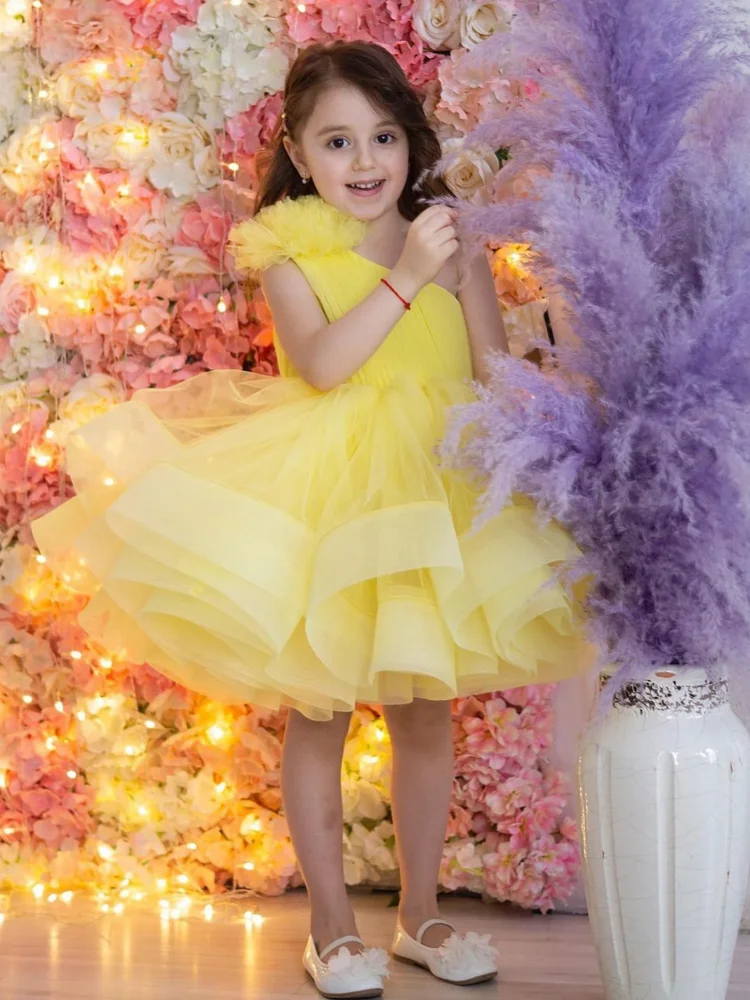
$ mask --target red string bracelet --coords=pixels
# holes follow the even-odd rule
[[[411,303],[402,296],[385,278],[381,278],[381,283],[385,285],[399,300],[407,311],[411,309]]]

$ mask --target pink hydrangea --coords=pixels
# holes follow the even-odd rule
[[[130,24],[117,3],[104,3],[99,0],[47,0],[44,5],[44,17],[40,20],[41,28],[39,40],[42,58],[52,66],[89,58],[105,58],[113,52],[120,52],[133,46],[133,39]]]
[[[423,42],[415,30],[412,19],[413,0],[316,0],[311,0],[301,12],[297,5],[291,5],[286,19],[291,39],[300,46],[337,39],[351,41],[360,40],[376,42],[393,54],[414,86],[423,87],[435,77],[439,60],[434,54],[425,51]]]

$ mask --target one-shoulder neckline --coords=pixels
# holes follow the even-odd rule
[[[349,252],[374,268],[384,273],[388,273],[391,269],[363,255],[354,248]],[[436,288],[447,296],[462,309],[458,295],[452,292],[444,286],[434,281],[429,283],[424,287]]]

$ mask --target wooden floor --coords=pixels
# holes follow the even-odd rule
[[[306,899],[299,893],[259,902],[264,925],[248,930],[239,912],[236,922],[205,923],[204,919],[164,921],[149,907],[117,916],[88,918],[82,904],[73,903],[62,921],[31,903],[9,915],[0,930],[0,999],[5,1000],[224,1000],[286,1000],[317,995],[301,971],[300,958],[306,932]],[[586,918],[561,915],[541,918],[466,899],[450,899],[443,911],[462,928],[492,933],[501,949],[501,981],[463,991],[439,983],[417,969],[396,964],[385,995],[392,1000],[455,1000],[459,996],[476,1000],[602,1000],[603,996]],[[387,947],[395,916],[387,895],[354,897],[362,933],[371,944]],[[729,1000],[750,997],[750,936],[740,938]]]

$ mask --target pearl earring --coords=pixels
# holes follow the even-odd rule
[[[303,185],[307,185],[309,182],[310,178],[306,175],[301,175],[301,178]]]

